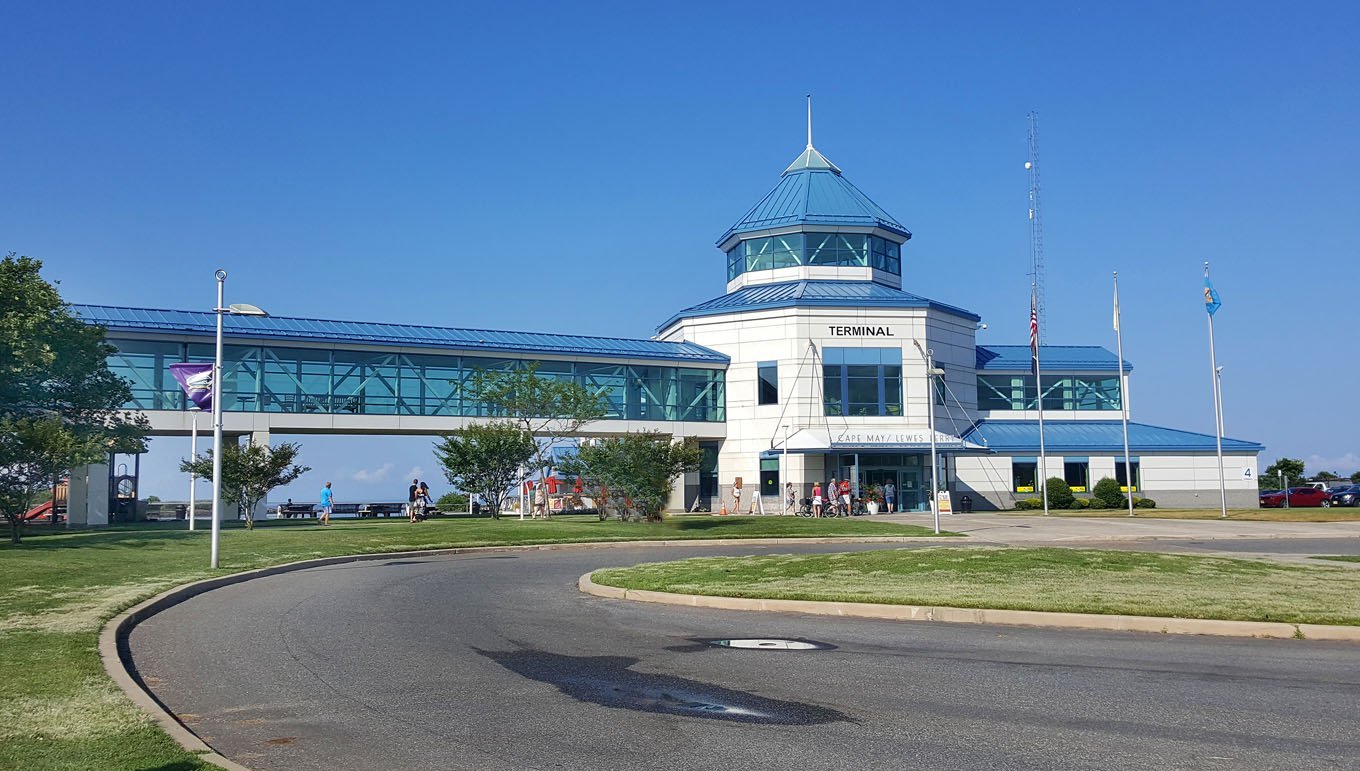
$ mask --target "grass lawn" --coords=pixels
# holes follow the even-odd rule
[[[1314,559],[1348,562],[1360,562],[1360,556],[1350,555],[1342,555],[1338,556],[1318,556],[1312,558]]]
[[[1360,508],[1294,508],[1285,509],[1228,509],[1228,519],[1240,521],[1302,522],[1360,522]],[[1220,510],[1216,508],[1206,509],[1157,509],[1135,509],[1137,518],[1190,519],[1220,519]],[[1077,510],[1053,509],[1049,516],[1091,518],[1128,517],[1127,509],[1081,509]],[[1042,510],[1028,511],[1000,511],[1000,515],[1019,516],[1043,516]]]
[[[935,548],[818,555],[775,555],[746,558],[703,558],[596,571],[595,582],[623,588],[738,597],[880,603],[1304,623],[1360,625],[1360,571],[1337,567],[1295,567],[1243,560],[1102,550],[1003,548]]]
[[[89,532],[27,528],[21,546],[0,545],[0,768],[47,769],[92,769],[131,768],[179,771],[208,767],[177,746],[119,692],[104,673],[97,655],[97,635],[104,622],[122,610],[169,587],[208,577],[208,530],[188,533],[183,523],[127,525]],[[567,516],[545,521],[437,519],[413,525],[404,520],[339,520],[327,528],[310,521],[269,521],[248,532],[233,522],[221,532],[221,574],[310,558],[350,554],[491,545],[603,541],[836,536],[928,536],[929,528],[849,519],[808,519],[789,517],[675,517],[660,525],[600,522],[595,517]]]

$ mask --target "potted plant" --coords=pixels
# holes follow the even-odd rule
[[[866,500],[866,509],[870,515],[875,515],[879,513],[884,497],[883,488],[879,485],[873,485],[869,487]]]

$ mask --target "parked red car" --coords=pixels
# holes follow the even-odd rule
[[[1297,487],[1288,489],[1288,506],[1293,507],[1320,507],[1328,505],[1329,493],[1320,489],[1309,487]],[[1282,508],[1285,503],[1285,493],[1281,491],[1264,494],[1260,496],[1260,506],[1264,508]]]

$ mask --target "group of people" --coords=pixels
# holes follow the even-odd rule
[[[839,510],[842,515],[849,515],[851,511],[851,485],[848,479],[838,480],[832,477],[825,491],[820,481],[815,482],[812,489],[812,503],[813,515],[819,517],[830,511]]]
[[[413,479],[408,489],[408,502],[406,507],[409,520],[412,523],[426,519],[425,511],[427,506],[433,505],[427,484],[417,479]]]
[[[811,502],[814,516],[822,516],[829,511],[839,510],[842,515],[851,515],[851,482],[847,479],[838,480],[832,477],[828,486],[824,489],[820,481],[813,484]],[[896,487],[891,481],[883,486],[883,493],[887,512],[896,511]],[[786,507],[792,509],[795,502],[795,492],[792,483],[787,483],[785,493]]]

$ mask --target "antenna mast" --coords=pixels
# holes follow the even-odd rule
[[[1039,334],[1041,343],[1044,336],[1043,321],[1046,317],[1045,310],[1044,252],[1042,218],[1040,203],[1039,149],[1038,143],[1037,112],[1031,111],[1028,115],[1028,159],[1025,165],[1029,175],[1030,268],[1029,274],[1034,288],[1037,313],[1040,325]]]

